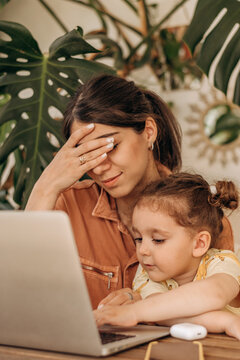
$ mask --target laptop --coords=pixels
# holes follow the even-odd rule
[[[62,211],[0,211],[0,344],[54,351],[95,356],[106,356],[143,343],[168,335],[170,331],[168,327],[140,325],[131,328],[104,326],[99,329],[96,325],[72,230],[68,216]],[[113,338],[105,340],[103,345],[101,338]]]

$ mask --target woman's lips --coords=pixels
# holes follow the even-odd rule
[[[116,176],[103,181],[101,182],[107,187],[111,187],[115,185],[122,173],[121,173],[117,175]]]

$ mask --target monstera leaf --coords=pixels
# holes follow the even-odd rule
[[[192,21],[185,34],[184,39],[194,54],[197,45],[201,44],[201,48],[197,58],[197,63],[202,70],[207,74],[214,86],[222,91],[236,104],[240,105],[240,54],[240,30],[239,26],[240,12],[240,0],[199,0]]]
[[[7,4],[10,0],[0,0],[0,9]]]
[[[85,54],[99,52],[84,40],[82,29],[78,27],[74,30],[55,40],[50,47],[48,54],[42,54],[36,41],[25,27],[16,23],[0,21],[0,32],[4,35],[0,43],[0,94],[8,94],[10,99],[0,110],[0,126],[10,121],[14,123],[9,134],[0,147],[0,164],[5,162],[9,155],[13,152],[18,156],[16,169],[14,200],[24,206],[34,184],[64,140],[61,134],[61,124],[62,116],[69,98],[75,91],[78,86],[97,73],[115,73],[113,69],[102,64],[84,59]],[[21,155],[15,151],[20,149]]]

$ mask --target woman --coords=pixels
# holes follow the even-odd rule
[[[84,270],[93,308],[111,292],[118,289],[131,287],[138,264],[135,253],[135,246],[131,231],[131,219],[134,206],[138,196],[148,184],[181,168],[181,133],[178,125],[167,105],[154,93],[139,88],[132,82],[111,75],[100,75],[81,86],[67,108],[64,123],[64,131],[67,141],[41,176],[35,185],[27,205],[26,210],[49,210],[54,209],[66,211],[70,217],[82,265]],[[225,248],[232,248],[232,233],[228,222],[225,218],[223,234],[218,245],[225,241]],[[86,172],[94,180],[78,181]],[[130,299],[135,295],[130,289],[124,296]]]

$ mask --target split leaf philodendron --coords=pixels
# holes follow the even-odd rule
[[[197,57],[197,64],[208,76],[213,85],[227,95],[228,99],[240,106],[240,27],[239,23],[240,17],[240,2],[237,0],[199,0],[192,21],[185,34],[184,39],[193,53],[199,44],[201,47]]]
[[[86,54],[99,52],[83,39],[83,30],[79,27],[57,39],[51,44],[48,54],[42,54],[36,41],[24,26],[12,22],[0,21],[0,31],[1,35],[0,46],[0,95],[8,94],[9,101],[0,108],[0,126],[11,121],[11,126],[1,144],[0,149],[0,165],[5,162],[11,153],[15,153],[15,161],[14,174],[15,184],[14,200],[23,206],[25,205],[33,186],[43,170],[51,160],[53,155],[64,142],[62,134],[62,117],[68,101],[80,84],[99,73],[115,73],[113,69],[101,63],[84,59]]]

